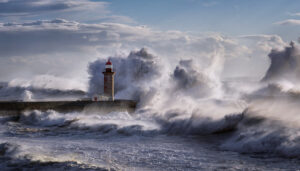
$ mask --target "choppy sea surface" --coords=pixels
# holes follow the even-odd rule
[[[23,112],[21,115],[16,117],[8,116],[1,116],[0,121],[0,170],[7,170],[20,169],[27,170],[142,170],[171,170],[273,170],[300,170],[300,162],[298,154],[292,155],[286,155],[277,150],[282,146],[275,143],[280,140],[264,141],[251,146],[251,136],[242,140],[237,140],[238,138],[243,139],[242,134],[247,137],[252,135],[232,130],[228,131],[225,130],[207,134],[199,134],[190,130],[184,130],[188,125],[181,126],[178,122],[166,123],[153,117],[140,116],[136,114],[131,115],[125,112],[105,114],[97,113],[90,114],[84,113],[60,113],[53,111],[42,112],[40,111]],[[256,119],[235,118],[230,120],[238,120],[239,124],[248,125],[254,122],[263,122]],[[254,148],[262,145],[269,146],[270,151],[255,151]],[[243,149],[249,149],[242,151],[236,150],[240,145],[243,140]],[[283,137],[282,143],[286,142]],[[299,148],[293,147],[294,151]],[[258,126],[254,124],[257,130]]]

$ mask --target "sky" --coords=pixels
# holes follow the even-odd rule
[[[266,34],[275,32],[277,23],[289,19],[300,19],[300,15],[296,15],[299,11],[300,2],[293,0],[254,0],[250,1],[244,0],[168,0],[162,1],[158,0],[148,1],[131,0],[129,1],[117,0],[108,1],[106,2],[111,2],[111,10],[115,13],[127,16],[142,24],[149,25],[156,28],[167,30],[174,29],[184,31],[203,32],[208,31],[212,31],[235,35],[238,34],[252,34],[259,33]]]
[[[72,82],[78,82],[77,86],[71,88],[85,89],[85,83],[88,79],[87,70],[88,64],[99,58],[107,58],[111,56],[126,56],[133,50],[137,50],[145,47],[156,56],[172,70],[181,59],[191,59],[205,72],[211,68],[216,56],[220,56],[220,64],[213,69],[215,73],[223,79],[231,77],[251,77],[262,78],[270,63],[268,55],[272,49],[279,50],[285,47],[291,41],[298,42],[300,31],[300,1],[290,0],[185,0],[153,0],[149,1],[143,0],[101,0],[0,0],[0,82],[5,81],[23,84],[30,84],[38,82],[42,79],[52,81],[68,79]]]

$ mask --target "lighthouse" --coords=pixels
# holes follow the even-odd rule
[[[104,76],[104,95],[109,98],[108,99],[113,101],[114,99],[114,76],[115,72],[113,70],[113,66],[110,60],[108,60],[105,65],[105,71],[103,72]]]

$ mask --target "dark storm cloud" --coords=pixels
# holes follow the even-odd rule
[[[0,34],[1,38],[0,43],[0,50],[1,52],[0,57],[23,56],[37,54],[54,53],[68,51],[77,51],[84,47],[100,45],[111,45],[113,42],[114,36],[119,36],[117,35],[110,34],[110,32],[104,29],[100,30],[96,27],[90,27],[80,24],[76,22],[67,21],[62,19],[57,19],[53,20],[49,20],[29,22],[20,24],[12,23],[8,23],[1,25],[0,23]]]
[[[266,74],[263,79],[263,81],[271,81],[282,80],[297,81],[300,75],[300,57],[299,48],[293,43],[295,42],[291,42],[290,45],[283,50],[281,51],[276,50],[272,50],[270,54],[269,55],[271,62],[269,69],[268,69]]]
[[[9,16],[13,14],[23,14],[23,15],[41,12],[59,11],[71,9],[82,8],[95,4],[95,2],[93,2],[85,0],[76,0],[78,1],[70,0],[64,0],[66,1],[60,0],[53,0],[49,1],[41,0],[7,0],[3,1],[0,1],[0,16]],[[100,2],[103,4],[105,3]]]
[[[21,0],[9,0],[11,1],[3,2],[1,3],[0,8],[1,13],[16,13],[35,12],[44,11],[61,10],[70,8],[70,6],[66,3],[60,2],[44,4],[42,4],[38,5],[33,3],[38,1],[33,0],[29,0],[25,1]]]

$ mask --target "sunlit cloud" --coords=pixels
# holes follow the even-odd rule
[[[277,25],[288,26],[293,26],[300,25],[300,20],[294,19],[289,19],[281,21],[275,23],[273,23]]]

